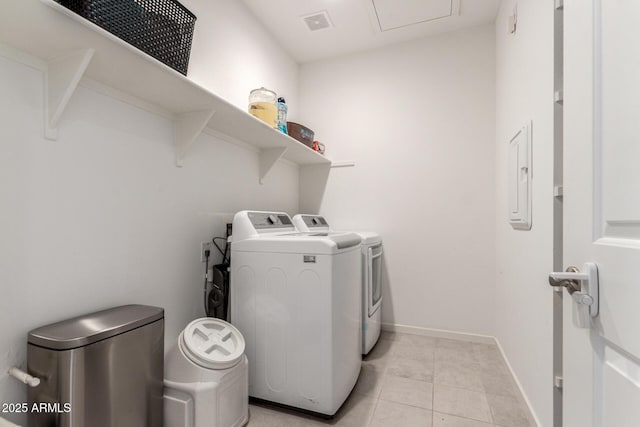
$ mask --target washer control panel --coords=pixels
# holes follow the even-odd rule
[[[248,216],[253,226],[256,230],[275,229],[283,229],[289,228],[294,229],[294,227],[291,219],[286,213],[254,212],[249,212]]]

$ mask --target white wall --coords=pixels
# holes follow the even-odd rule
[[[25,387],[4,373],[13,365],[26,367],[26,332],[38,326],[96,310],[129,303],[151,304],[166,308],[166,346],[171,345],[187,322],[203,314],[202,293],[204,265],[200,263],[200,243],[223,233],[234,212],[243,209],[283,210],[295,215],[298,209],[298,167],[287,162],[278,162],[263,185],[258,184],[258,153],[250,148],[224,142],[202,134],[184,158],[184,168],[174,167],[173,124],[168,120],[84,88],[79,87],[62,119],[57,142],[43,139],[43,73],[0,56],[0,138],[2,149],[0,160],[0,288],[0,402],[22,402],[26,400]],[[233,23],[218,29],[217,40],[233,40],[254,35],[272,56],[261,58],[247,57],[242,61],[256,80],[275,87],[273,76],[287,77],[287,96],[296,99],[297,84],[291,61],[277,46],[252,28],[252,17],[232,1],[216,1],[209,13],[224,22],[224,14],[233,9]],[[233,81],[236,51],[216,50],[207,53],[201,49],[192,55],[191,70],[205,70],[203,63],[217,64],[205,84],[246,106],[247,91],[241,69]],[[217,26],[218,21],[208,23],[204,12],[197,23],[201,29]],[[1,414],[17,422],[26,422],[19,415]]]
[[[300,73],[301,120],[316,132],[316,138],[327,145],[327,155],[335,161],[356,161],[355,168],[332,169],[320,210],[335,228],[376,230],[384,236],[386,266],[383,322],[492,335],[495,270],[495,192],[494,173],[495,155],[494,138],[495,116],[494,31],[491,25],[407,43],[365,53],[302,65]]]
[[[517,32],[513,35],[507,33],[507,16],[512,13],[514,0],[504,0],[496,20],[496,185],[497,197],[496,228],[497,238],[496,335],[511,365],[529,400],[540,426],[552,426],[552,344],[553,294],[547,282],[547,276],[553,267],[553,91],[554,86],[553,3],[534,0],[519,0]],[[529,120],[533,120],[533,225],[531,231],[513,231],[507,222],[507,144],[515,132]]]
[[[289,107],[289,118],[295,119],[298,109],[297,85],[298,81],[298,65],[278,44],[242,1],[234,0],[185,0],[181,2],[198,17],[192,48],[192,59],[189,69],[188,77],[223,97],[243,110],[247,108],[249,91],[264,86],[274,91],[285,98]]]

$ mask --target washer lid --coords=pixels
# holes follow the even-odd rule
[[[193,321],[184,329],[181,335],[181,341],[184,352],[191,361],[203,367],[211,369],[224,369],[229,368],[237,364],[241,359],[245,350],[245,341],[239,330],[232,325],[222,320],[214,318],[201,318]]]

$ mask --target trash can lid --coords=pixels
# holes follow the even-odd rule
[[[225,369],[236,365],[244,355],[245,347],[245,341],[239,330],[227,322],[214,318],[202,318],[192,321],[181,333],[180,341],[184,352],[191,361],[203,367],[210,369]]]
[[[30,331],[28,335],[28,343],[53,350],[67,350],[82,347],[132,330],[164,318],[164,312],[163,308],[141,305],[126,305],[76,317],[41,327]]]

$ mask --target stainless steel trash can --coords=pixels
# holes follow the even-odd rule
[[[162,427],[163,405],[164,349],[164,309],[140,305],[126,305],[70,319],[33,330],[28,334],[28,373],[41,379],[40,385],[28,391],[29,410],[28,421],[30,427],[74,427],[78,426],[95,427]]]

